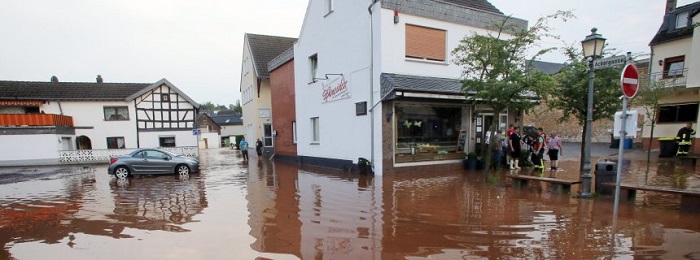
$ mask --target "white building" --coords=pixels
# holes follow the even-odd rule
[[[700,27],[692,25],[700,23],[700,1],[679,7],[676,6],[676,1],[667,1],[667,6],[662,25],[650,43],[652,55],[650,62],[650,81],[663,84],[671,89],[671,94],[662,99],[656,122],[654,133],[655,138],[662,137],[675,136],[678,130],[688,122],[693,123],[696,130],[699,121],[698,116],[700,109],[700,53]],[[647,144],[651,133],[651,127],[644,127],[644,144]],[[700,146],[693,145],[693,152],[700,152]],[[652,148],[658,147],[658,142],[654,141]],[[698,139],[692,141],[696,143]]]
[[[195,127],[195,118],[199,105],[168,81],[163,79],[155,83],[105,83],[99,75],[96,83],[72,82],[61,82],[55,77],[49,82],[0,81],[0,141],[5,149],[0,150],[0,164],[6,165],[29,164],[52,164],[60,162],[61,151],[82,150],[90,151],[110,149],[127,149],[145,147],[170,147],[197,146],[197,138],[192,131]],[[83,153],[92,157],[93,152]]]
[[[460,81],[462,68],[451,62],[451,52],[463,37],[484,32],[507,17],[486,0],[403,0],[372,1],[362,4],[355,1],[310,0],[299,39],[294,48],[298,159],[302,163],[350,169],[355,167],[359,157],[366,158],[373,163],[375,174],[380,174],[406,166],[448,164],[455,167],[466,151],[474,151],[484,139],[485,129],[494,123],[504,130],[509,123],[518,123],[514,111],[495,119],[494,112],[485,106],[466,104]],[[510,17],[510,22],[518,28],[527,28],[527,21]]]

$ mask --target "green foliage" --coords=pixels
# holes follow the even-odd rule
[[[587,110],[588,82],[589,75],[588,62],[582,59],[582,53],[576,49],[571,47],[566,50],[568,60],[564,67],[556,76],[556,85],[550,92],[551,99],[547,101],[550,109],[558,109],[562,111],[564,115],[558,120],[565,121],[573,117],[583,126],[585,123]],[[605,68],[595,70],[592,120],[607,119],[612,118],[615,112],[621,108],[621,103],[618,98],[622,95],[619,84],[621,68]]]
[[[244,138],[244,135],[235,135],[235,148],[236,150],[240,150],[240,146],[239,148],[240,141]]]
[[[236,100],[236,104],[235,105],[231,104],[229,104],[229,109],[234,111],[238,114],[242,114],[242,107],[240,101],[241,100]]]
[[[567,11],[557,11],[555,14],[540,18],[529,28],[517,28],[507,21],[511,18],[507,16],[501,23],[494,26],[493,30],[485,34],[473,34],[462,39],[458,47],[452,51],[454,63],[463,67],[463,89],[466,99],[474,103],[483,103],[491,107],[498,115],[506,108],[512,111],[527,111],[533,108],[538,100],[554,85],[555,81],[548,75],[533,69],[532,62],[555,48],[546,48],[538,51],[531,57],[527,56],[532,48],[537,47],[537,43],[544,38],[558,39],[558,36],[551,34],[552,27],[547,24],[551,19],[560,19],[564,21],[574,17],[572,13]],[[486,152],[484,162],[488,163],[490,159],[490,153]],[[490,148],[484,151],[492,151],[497,142],[492,142]],[[490,129],[492,135],[496,133],[494,123]]]
[[[223,110],[228,108],[224,105],[214,104],[212,102],[208,101],[207,102],[200,104],[200,109],[205,110],[212,110],[210,111],[217,110]],[[233,105],[229,105],[230,108]]]

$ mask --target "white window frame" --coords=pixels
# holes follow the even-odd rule
[[[309,61],[310,80],[309,82],[311,83],[315,83],[316,82],[318,66],[318,55],[316,54],[312,54],[314,55],[309,56]]]
[[[292,129],[293,139],[293,143],[296,144],[297,142],[297,128],[296,121],[292,121]]]
[[[320,142],[320,122],[319,117],[313,117],[310,119],[311,127],[311,144],[319,144]]]
[[[676,22],[675,27],[676,29],[683,28],[688,26],[689,14],[688,12],[684,12],[676,15]]]

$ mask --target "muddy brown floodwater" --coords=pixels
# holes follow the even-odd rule
[[[523,189],[510,187],[506,171],[485,178],[482,172],[408,172],[375,178],[325,169],[309,168],[300,169],[294,164],[253,159],[246,166],[227,149],[201,151],[202,173],[186,176],[148,176],[119,181],[106,174],[106,166],[67,168],[68,173],[48,175],[0,185],[0,259],[359,259],[607,259],[616,258],[673,259],[700,259],[700,215],[678,211],[678,196],[659,194],[639,194],[636,204],[621,204],[616,229],[612,227],[613,202],[608,196],[584,201],[567,195],[552,194],[548,185],[542,184]],[[694,170],[664,162],[649,164],[639,161],[627,161],[623,164],[624,180],[700,190],[700,175]],[[576,161],[562,161],[562,171],[554,173],[559,178],[577,178]]]

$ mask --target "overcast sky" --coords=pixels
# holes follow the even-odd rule
[[[298,37],[308,0],[69,0],[0,0],[0,80],[48,81],[53,74],[61,81],[92,82],[99,73],[106,82],[127,82],[150,83],[166,78],[196,101],[202,103],[208,101],[219,104],[232,104],[240,97],[239,88],[243,36],[245,32],[261,34]],[[579,18],[565,23],[553,23],[564,42],[577,45],[590,31],[591,27],[596,27],[612,46],[622,52],[649,53],[648,43],[660,26],[666,0],[590,0],[586,1],[536,0],[489,0],[504,13],[528,20],[532,24],[539,17],[553,13],[557,10],[571,10]],[[564,62],[563,54],[555,53],[542,58],[546,61]],[[694,2],[691,0],[679,0],[679,6]],[[543,43],[561,45],[554,40]],[[371,0],[335,0],[366,2]]]

